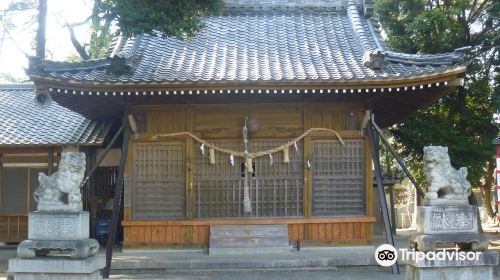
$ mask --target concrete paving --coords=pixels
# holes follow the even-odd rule
[[[344,264],[339,263],[320,266],[314,268],[300,267],[275,267],[271,269],[262,268],[258,269],[251,268],[241,269],[230,264],[228,269],[218,269],[213,266],[204,269],[200,263],[217,260],[203,251],[167,251],[137,250],[121,252],[116,252],[113,261],[111,279],[165,279],[188,280],[236,279],[240,280],[263,279],[277,280],[282,279],[298,280],[333,279],[355,279],[386,280],[404,279],[404,265],[400,266],[401,273],[397,275],[392,274],[390,268],[385,268],[371,264],[367,266],[355,266],[354,259],[363,256],[373,256],[374,250],[379,244],[385,243],[385,236],[376,236],[372,246],[346,247],[339,247],[329,248],[325,247],[315,248],[307,247],[301,249],[300,253],[294,252],[291,259],[304,259],[308,260],[326,258],[337,256],[337,260],[344,259]],[[5,246],[0,248],[0,272],[5,272],[7,268],[7,260],[16,256],[16,246]],[[490,250],[500,251],[500,227],[486,228],[485,232],[490,240]],[[401,248],[408,248],[408,236],[413,232],[409,231],[400,231],[395,239],[396,247]],[[126,262],[136,262],[149,259],[150,260],[140,263],[148,263],[149,267],[154,269],[142,269],[138,266],[131,269],[119,268]],[[165,267],[161,264],[155,263],[154,259],[166,261],[179,261],[185,265],[190,262],[190,267],[175,266]],[[265,258],[253,256],[245,258],[254,262],[265,263]],[[496,279],[500,279],[500,266],[497,266],[494,273]],[[283,260],[282,264],[286,264],[287,257],[279,256]],[[0,274],[0,280],[7,279],[5,274]]]
[[[400,280],[404,279],[404,268],[399,275],[392,274],[390,268],[385,268],[369,266],[365,267],[341,267],[336,269],[324,270],[326,269],[314,270],[247,270],[213,271],[174,272],[166,272],[162,274],[121,275],[112,275],[111,279],[159,279],[182,280],[232,280],[236,279],[241,280],[255,280],[259,279],[278,280],[347,280],[354,279],[359,280],[363,279],[376,280]]]

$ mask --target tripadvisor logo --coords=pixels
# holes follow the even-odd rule
[[[375,259],[378,264],[382,266],[391,266],[398,260],[398,256],[401,256],[400,260],[405,261],[413,260],[417,262],[427,260],[436,261],[434,260],[443,261],[447,260],[452,261],[476,261],[480,259],[481,252],[463,251],[458,251],[458,249],[452,250],[434,251],[428,252],[424,252],[407,249],[399,249],[399,251],[393,246],[389,244],[382,244],[376,249],[375,254]]]
[[[391,266],[395,263],[396,263],[398,257],[398,253],[395,247],[389,244],[382,244],[376,249],[375,254],[375,259],[376,261],[379,265],[387,267],[387,266]]]
[[[443,261],[447,260],[454,261],[476,261],[480,259],[481,252],[465,251],[458,251],[458,249],[453,250],[449,250],[424,252],[406,249],[400,249],[401,255],[403,261],[412,260],[418,261],[429,260],[436,260]]]

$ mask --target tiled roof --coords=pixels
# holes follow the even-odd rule
[[[53,102],[48,108],[42,109],[36,106],[34,102],[35,96],[32,85],[0,85],[0,146],[13,145],[63,145],[67,144],[80,145],[98,145],[102,144],[110,129],[110,125],[105,123],[89,120],[78,114]]]
[[[191,40],[180,40],[173,38],[162,38],[145,35],[127,39],[116,39],[108,58],[78,63],[42,62],[32,61],[29,72],[32,77],[44,77],[58,80],[110,84],[124,83],[141,84],[161,83],[170,84],[189,84],[259,82],[343,82],[399,79],[441,73],[464,66],[461,55],[457,53],[434,55],[415,55],[396,53],[387,49],[380,37],[378,19],[372,14],[370,1],[345,1],[279,0],[269,1],[227,0],[227,10],[225,14],[204,17],[206,28]],[[126,71],[120,72],[114,71],[113,63],[119,66],[121,62]],[[382,59],[372,63],[370,57]]]

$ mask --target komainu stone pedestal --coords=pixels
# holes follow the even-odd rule
[[[9,261],[9,272],[14,274],[14,280],[29,279],[55,280],[64,279],[101,279],[100,271],[105,265],[105,260],[103,256],[96,256],[99,249],[99,243],[94,239],[89,239],[89,213],[84,211],[64,212],[37,211],[29,213],[28,235],[29,239],[22,242],[18,245],[17,251],[18,257]]]
[[[75,260],[59,257],[39,257],[35,259],[27,259],[17,258],[9,260],[9,272],[14,274],[14,279],[17,280],[95,280],[102,279],[99,270],[103,268],[105,261],[104,255],[99,255],[80,260]]]
[[[412,259],[408,260],[406,267],[405,280],[447,280],[451,279],[456,280],[493,280],[493,268],[498,265],[499,261],[498,253],[494,252],[467,252],[470,254],[478,254],[478,260],[467,260],[464,256],[464,260],[459,259],[445,260],[419,260],[419,261]]]
[[[436,250],[443,247],[458,247],[463,250],[484,251],[488,249],[488,240],[484,235],[479,233],[478,228],[479,219],[477,215],[477,207],[470,205],[459,205],[453,206],[448,205],[444,206],[419,206],[417,212],[417,232],[410,237],[410,246],[419,251],[427,252]]]

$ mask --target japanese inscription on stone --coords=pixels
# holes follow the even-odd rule
[[[443,230],[449,231],[450,230],[473,230],[474,220],[473,216],[471,212],[465,211],[465,212],[460,209],[452,209],[440,207],[431,211],[431,229],[436,231]]]
[[[47,237],[62,236],[70,236],[77,235],[79,230],[78,225],[74,224],[75,219],[70,219],[58,217],[54,217],[53,222],[49,219],[33,219],[33,226],[39,234],[44,233]]]
[[[60,213],[42,212],[39,211],[30,213],[29,218],[28,238],[35,240],[74,240],[85,239],[89,237],[88,212]]]

